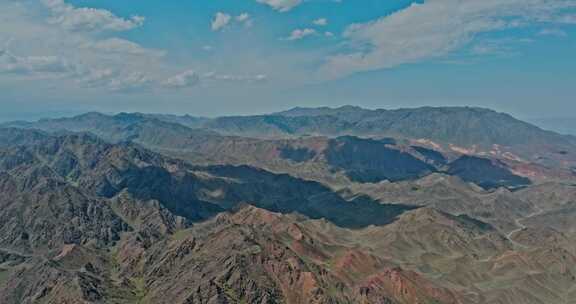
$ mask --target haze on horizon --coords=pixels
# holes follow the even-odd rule
[[[198,116],[244,115],[275,112],[298,106],[308,107],[354,105],[372,109],[429,106],[479,106],[509,113],[519,118],[552,126],[546,122],[570,124],[575,108],[573,100],[576,63],[573,56],[576,46],[576,1],[515,0],[475,1],[437,0],[417,1],[405,0],[393,1],[365,0],[362,5],[350,0],[287,0],[197,1],[182,3],[58,0],[7,0],[0,2],[0,121],[67,116],[93,111],[108,113],[127,112],[145,112],[187,114]]]

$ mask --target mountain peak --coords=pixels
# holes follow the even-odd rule
[[[335,115],[347,113],[362,113],[372,111],[372,110],[361,108],[363,107],[349,105],[345,105],[340,107],[320,107],[316,108],[308,107],[296,107],[288,110],[275,113],[272,115],[289,116],[312,116]]]
[[[72,117],[72,118],[81,119],[100,119],[104,118],[109,117],[108,115],[98,112],[94,112],[96,111],[92,112],[89,112]],[[42,119],[39,121],[49,121],[52,119]]]

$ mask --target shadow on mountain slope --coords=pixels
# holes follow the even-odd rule
[[[0,151],[0,170],[24,180],[23,176],[33,168],[44,168],[51,171],[50,179],[75,186],[88,196],[103,199],[110,199],[125,191],[141,201],[155,200],[175,215],[182,216],[192,221],[202,221],[226,210],[230,210],[241,204],[249,204],[275,212],[288,213],[296,212],[314,219],[324,218],[341,227],[358,228],[374,225],[384,225],[393,221],[397,216],[415,207],[403,205],[387,205],[364,197],[346,200],[320,183],[302,180],[285,174],[277,174],[247,166],[231,166],[227,165],[206,167],[192,166],[184,162],[168,158],[131,143],[109,144],[91,135],[78,134],[72,135],[39,137],[32,143],[8,147]],[[0,129],[3,138],[10,139],[11,129]],[[26,192],[29,184],[14,188]],[[18,130],[14,135],[22,137],[22,130]],[[18,140],[7,140],[4,142],[18,142]]]

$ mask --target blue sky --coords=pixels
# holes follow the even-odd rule
[[[270,112],[297,106],[335,106],[351,104],[374,108],[391,108],[430,105],[468,105],[488,107],[512,113],[520,117],[573,117],[576,76],[576,0],[354,0],[197,0],[193,1],[107,0],[0,0],[0,105],[3,109],[0,120],[21,119],[74,114],[87,111],[117,112],[128,111],[183,113],[208,116]]]

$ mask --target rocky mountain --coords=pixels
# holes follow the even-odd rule
[[[241,142],[249,146],[259,141],[300,140],[306,136],[330,138],[352,136],[377,140],[393,138],[400,144],[437,152],[435,157],[452,158],[456,155],[467,155],[501,160],[526,177],[545,179],[570,177],[576,164],[576,138],[544,130],[506,114],[480,108],[458,107],[401,109],[397,110],[370,110],[349,106],[338,108],[298,108],[268,115],[209,118],[186,116],[126,113],[111,116],[97,113],[91,113],[69,118],[41,120],[33,123],[16,122],[4,124],[3,127],[31,128],[54,132],[63,131],[90,132],[112,142],[127,141],[137,142],[153,149],[164,149],[174,156],[191,150],[195,152],[210,147],[235,144]],[[292,151],[296,161],[312,155],[303,150]],[[213,153],[207,153],[204,157],[193,160],[222,161],[223,157],[210,157]],[[291,152],[288,148],[284,153],[289,158]],[[225,156],[233,158],[237,154]]]
[[[346,106],[339,108],[298,108],[265,116],[229,117],[223,117],[210,121],[207,125],[214,129],[221,129],[236,134],[240,131],[259,133],[255,129],[251,131],[250,126],[256,126],[254,122],[259,122],[268,128],[258,128],[261,132],[278,132],[282,131],[287,134],[317,134],[328,135],[329,130],[335,130],[332,135],[382,136],[416,139],[427,139],[443,143],[449,143],[465,147],[473,146],[512,145],[523,145],[527,143],[558,143],[562,140],[571,137],[564,137],[549,131],[545,131],[533,125],[516,119],[509,115],[482,108],[460,107],[428,107],[408,109],[388,110],[381,109],[375,110],[369,110],[357,107]]]
[[[39,137],[24,144],[18,143],[23,130],[3,129],[3,138],[12,138],[0,154],[2,198],[0,251],[7,262],[3,264],[0,299],[8,303],[129,303],[141,298],[156,303],[254,302],[273,303],[286,301],[290,303],[315,302],[370,302],[372,298],[393,303],[410,303],[412,298],[425,302],[443,298],[448,303],[457,303],[455,294],[391,263],[379,262],[375,274],[382,271],[377,280],[391,280],[388,287],[364,285],[370,282],[345,276],[347,272],[331,274],[326,265],[338,244],[324,244],[321,239],[308,239],[293,223],[299,216],[285,216],[280,214],[296,212],[307,218],[321,218],[338,227],[357,227],[388,224],[400,214],[414,208],[398,205],[386,205],[364,198],[345,200],[322,185],[247,167],[222,166],[200,167],[169,159],[131,144],[109,144],[91,135],[81,134]],[[395,284],[410,284],[413,294],[397,293]],[[232,215],[215,215],[239,207],[240,211]],[[314,262],[303,260],[303,255],[321,259]],[[281,219],[283,223],[267,223],[272,219]],[[285,247],[290,237],[295,244]],[[272,211],[245,205],[252,204]],[[186,269],[190,272],[184,275],[180,269]],[[206,223],[198,223],[215,216]]]
[[[53,119],[45,119],[33,123],[25,122],[18,122],[10,123],[3,125],[6,127],[43,130],[54,133],[79,132],[89,132],[109,142],[121,142],[132,141],[140,143],[144,143],[150,146],[177,146],[178,143],[186,142],[186,139],[193,139],[202,140],[202,138],[209,136],[216,136],[217,133],[202,130],[192,129],[178,122],[187,120],[187,116],[180,117],[172,116],[121,113],[117,115],[107,115],[93,112],[69,118]],[[176,122],[169,122],[168,119],[173,120]]]
[[[36,128],[55,133],[68,132],[90,132],[112,142],[134,142],[168,155],[190,161],[208,164],[228,164],[256,166],[279,173],[287,173],[299,177],[322,182],[335,186],[345,185],[351,182],[366,183],[379,182],[384,180],[397,181],[419,178],[435,172],[443,172],[461,177],[467,181],[476,183],[486,188],[508,187],[512,188],[527,185],[531,181],[514,173],[512,167],[500,161],[486,159],[487,155],[457,158],[456,154],[436,150],[419,145],[414,145],[391,138],[377,139],[343,136],[334,138],[316,137],[293,139],[258,139],[233,136],[224,136],[205,129],[193,129],[177,123],[165,121],[175,117],[138,114],[121,114],[110,116],[94,113],[90,113],[81,116],[54,120],[45,120],[25,125],[16,124],[17,127]],[[466,163],[473,162],[484,170],[474,173]]]
[[[335,136],[352,135],[364,137],[387,137],[417,139],[426,139],[443,144],[451,144],[463,147],[470,147],[474,146],[492,148],[493,145],[510,146],[557,144],[564,142],[575,143],[576,138],[557,134],[516,119],[509,115],[482,108],[460,107],[428,107],[408,109],[388,110],[381,109],[371,110],[350,106],[346,106],[339,108],[297,108],[267,115],[219,117],[214,119],[186,116],[150,114],[120,114],[113,117],[97,113],[90,113],[72,118],[58,119],[46,119],[33,124],[21,122],[4,124],[6,125],[32,126],[38,128],[60,128],[69,130],[80,124],[83,128],[87,127],[99,129],[104,121],[109,124],[109,128],[147,118],[168,123],[175,123],[192,128],[206,128],[230,135],[261,137],[316,135]]]
[[[528,123],[518,120],[507,114],[480,108],[457,107],[401,109],[397,110],[368,110],[356,107],[346,106],[339,108],[298,108],[270,115],[239,117],[222,117],[207,122],[206,127],[224,134],[269,138],[281,136],[292,136],[315,135],[336,136],[351,135],[363,137],[389,137],[405,139],[418,142],[434,148],[471,154],[497,155],[502,158],[540,163],[549,166],[557,166],[568,163],[568,167],[574,166],[576,138],[546,131]]]
[[[570,170],[571,138],[544,131],[495,112],[468,108],[431,108],[390,111],[347,107],[310,109],[301,108],[265,116],[252,117],[212,119],[145,114],[107,115],[92,113],[70,118],[11,123],[0,128],[0,303],[174,303],[245,303],[486,304],[566,304],[576,297],[576,228],[571,220],[575,212],[576,192]],[[522,143],[495,129],[499,125],[537,138]],[[509,151],[532,147],[541,157],[529,159]],[[547,152],[559,150],[559,158],[546,158]],[[261,129],[274,136],[254,133]],[[479,140],[467,147],[465,140]]]
[[[194,220],[201,220],[212,216],[216,213],[232,208],[239,203],[248,203],[275,211],[287,213],[297,211],[313,218],[325,217],[344,225],[353,225],[384,224],[404,209],[397,206],[387,206],[366,200],[346,201],[325,186],[315,182],[306,181],[286,175],[273,174],[263,170],[246,166],[195,166],[157,154],[131,143],[109,144],[89,134],[73,134],[75,135],[47,136],[32,145],[16,146],[5,149],[0,160],[0,168],[10,174],[15,171],[23,176],[28,184],[30,178],[38,179],[41,174],[53,179],[59,179],[77,186],[91,195],[108,198],[114,197],[123,191],[127,191],[138,199],[156,200],[173,213]],[[0,133],[10,133],[15,129],[0,129]],[[20,129],[14,134],[19,135]]]

